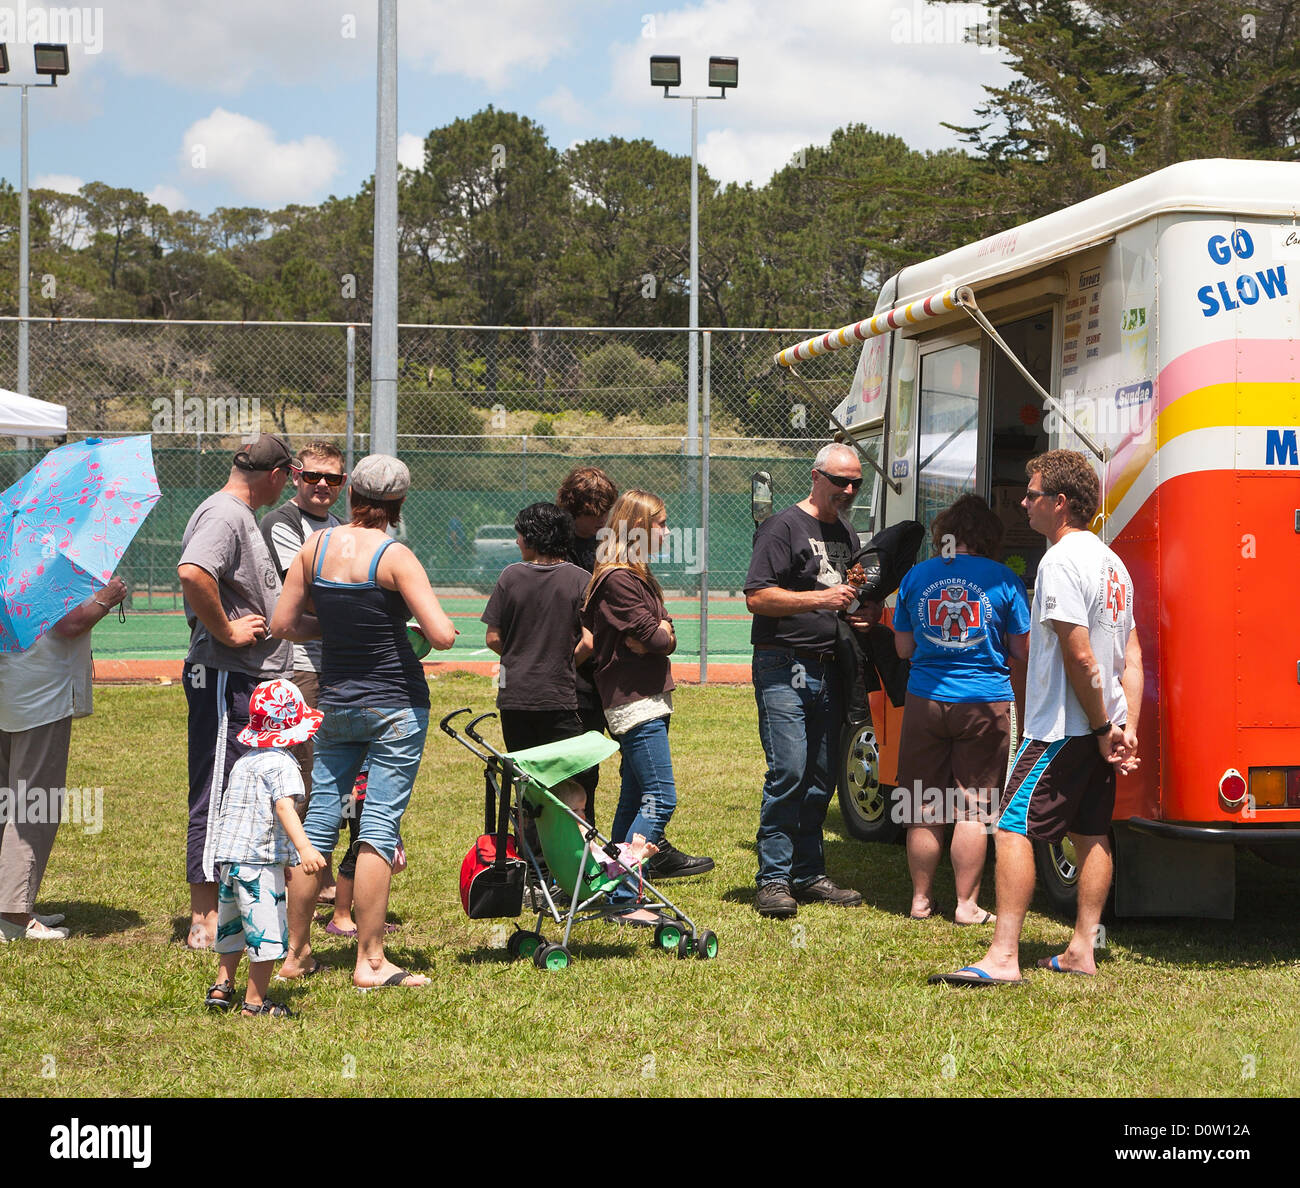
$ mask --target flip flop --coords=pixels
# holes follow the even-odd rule
[[[1025,980],[1021,978],[1010,979],[996,978],[976,966],[967,966],[954,973],[932,975],[927,983],[933,985],[944,984],[953,986],[980,987],[999,985],[1019,984]]]
[[[432,983],[429,979],[411,986],[404,986],[405,979],[409,977],[423,977],[423,975],[415,975],[404,969],[399,969],[382,983],[371,986],[358,986],[354,988],[360,992],[365,993],[374,989],[395,987],[415,989],[420,989]]]
[[[351,939],[356,938],[357,934],[357,930],[355,927],[349,930],[343,929],[336,925],[332,919],[324,926],[324,931],[329,935]]]
[[[1039,959],[1036,964],[1038,968],[1061,974],[1086,977],[1095,976],[1084,971],[1063,967],[1060,963],[1058,955],[1047,958]]]
[[[959,927],[969,927],[980,926],[991,923],[995,923],[997,918],[995,914],[984,909],[980,918],[969,922],[953,921]]]
[[[284,983],[303,981],[331,967],[320,961],[314,960],[311,968],[303,973],[292,977],[283,977],[278,972],[273,980]]]

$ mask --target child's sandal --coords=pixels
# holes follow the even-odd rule
[[[205,1001],[205,1007],[211,1010],[228,1011],[233,1005],[233,986],[229,980],[224,980],[209,987]],[[219,998],[218,995],[225,995]]]
[[[294,1017],[292,1012],[287,1005],[274,1002],[270,1000],[266,1000],[255,1006],[245,1002],[241,1006],[241,1015],[248,1017],[265,1015],[275,1018],[290,1018]]]

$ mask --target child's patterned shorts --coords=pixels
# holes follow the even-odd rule
[[[215,952],[228,954],[244,949],[252,962],[274,961],[287,956],[287,932],[285,875],[283,866],[228,862],[218,863],[218,915]]]

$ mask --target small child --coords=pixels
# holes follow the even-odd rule
[[[225,789],[211,811],[205,866],[210,872],[215,864],[218,887],[218,919],[215,949],[219,956],[219,980],[207,991],[206,1007],[227,1012],[234,1004],[233,982],[244,950],[250,961],[248,986],[240,1012],[243,1016],[290,1017],[289,1007],[266,999],[273,962],[287,955],[285,867],[300,864],[305,875],[323,870],[326,859],[308,842],[294,805],[306,793],[297,761],[284,749],[310,739],[320,726],[324,714],[307,706],[299,688],[289,680],[278,679],[259,683],[249,699],[249,725],[238,734],[239,741],[253,749],[234,763]]]

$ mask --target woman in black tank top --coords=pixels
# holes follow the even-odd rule
[[[353,981],[357,987],[423,986],[429,979],[398,968],[385,957],[383,939],[393,858],[400,841],[400,826],[418,771],[430,714],[427,683],[407,637],[406,622],[413,615],[435,649],[451,648],[456,634],[413,553],[384,531],[396,522],[411,480],[406,466],[393,457],[372,454],[355,467],[350,488],[351,523],[311,537],[290,566],[271,624],[272,634],[296,641],[320,637],[324,643],[318,707],[326,714],[315,741],[313,791],[303,828],[315,848],[329,854],[337,843],[347,796],[366,757],[370,763],[365,811],[357,829],[361,848],[355,871],[354,911],[358,946]],[[279,975],[286,978],[306,976],[316,969],[308,937],[320,879],[297,872],[289,885],[289,953]]]

